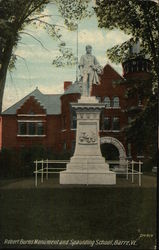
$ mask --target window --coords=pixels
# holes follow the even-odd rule
[[[105,97],[104,100],[105,105],[106,103],[106,107],[110,107],[111,106],[110,103],[110,98],[109,97]]]
[[[36,123],[29,122],[28,125],[28,134],[31,135],[35,135],[36,133]]]
[[[113,117],[113,121],[112,128],[113,130],[118,131],[120,130],[120,122],[119,117]]]
[[[19,122],[18,125],[18,133],[19,135],[23,135],[27,134],[27,123],[23,122]]]
[[[37,123],[37,134],[39,135],[43,135],[44,133],[44,127],[42,122],[38,122],[40,123]]]
[[[71,127],[72,129],[76,129],[77,125],[77,116],[75,111],[73,109],[72,114],[72,118]]]
[[[111,126],[110,117],[104,117],[103,127],[102,125],[103,130],[110,130],[111,128]]]
[[[119,108],[119,97],[114,97],[113,100],[113,107],[115,108]]]
[[[34,136],[39,136],[44,135],[44,123],[42,122],[25,121],[21,122],[20,120],[18,123],[18,135],[25,136],[29,136],[27,135]]]

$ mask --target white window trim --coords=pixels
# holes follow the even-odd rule
[[[45,137],[47,135],[22,135],[18,134],[17,137]]]
[[[30,117],[34,117],[37,116],[35,117],[40,116],[46,116],[46,114],[17,114],[17,116],[23,116],[21,117],[25,116]]]
[[[121,109],[120,105],[119,107],[112,106],[112,109]]]
[[[105,109],[121,109],[120,105],[119,107],[110,106],[112,107],[106,107],[105,105]]]
[[[40,123],[45,122],[47,121],[45,120],[18,120],[18,124],[19,122],[23,122],[26,123],[24,122],[29,123],[27,122],[31,123],[35,123],[33,122],[37,123],[42,122]]]

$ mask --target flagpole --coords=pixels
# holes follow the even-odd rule
[[[77,23],[77,27],[76,40],[76,80],[78,83],[78,21]]]

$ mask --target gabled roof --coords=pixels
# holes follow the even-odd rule
[[[60,99],[61,95],[59,94],[54,95],[52,94],[44,94],[40,92],[38,88],[37,88],[32,92],[30,93],[18,102],[13,105],[3,112],[1,113],[4,114],[8,114],[8,115],[12,114],[16,114],[17,109],[19,109],[30,96],[34,96],[41,105],[46,109],[46,113],[48,114],[52,114],[57,115],[61,113],[61,101]]]
[[[104,66],[103,71],[103,73],[109,77],[111,76],[112,77],[113,76],[115,78],[119,78],[123,79],[123,76],[122,76],[108,63]]]

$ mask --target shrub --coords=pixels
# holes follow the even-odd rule
[[[53,150],[49,148],[45,148],[41,146],[32,146],[34,147],[26,148],[26,147],[19,149],[11,148],[13,149],[3,149],[0,153],[0,177],[3,178],[10,178],[27,177],[32,176],[35,168],[34,160],[48,159],[69,159],[71,155],[67,152],[62,152],[61,154],[57,154],[53,152]]]

